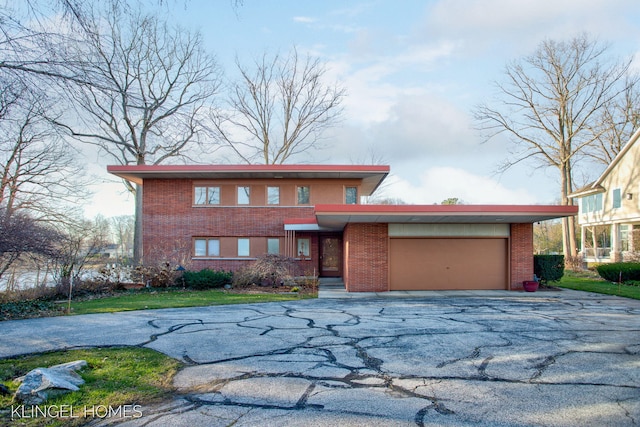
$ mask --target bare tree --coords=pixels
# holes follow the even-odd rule
[[[194,145],[201,142],[203,110],[218,89],[220,76],[215,60],[204,51],[200,35],[172,28],[154,16],[122,12],[117,6],[108,10],[105,22],[96,16],[83,44],[75,46],[87,57],[85,66],[94,80],[87,84],[75,82],[68,91],[80,122],[74,117],[57,123],[66,128],[73,137],[83,142],[100,146],[116,163],[138,165],[159,164],[188,154]],[[125,182],[128,188],[136,196],[136,218],[134,256],[136,261],[141,260],[142,188]]]
[[[547,40],[542,42],[534,54],[506,66],[506,82],[497,84],[498,93],[494,105],[482,105],[476,108],[475,115],[480,130],[486,133],[488,139],[503,133],[507,134],[512,145],[510,156],[501,167],[503,171],[526,160],[532,159],[538,162],[538,167],[554,167],[559,173],[561,205],[573,204],[568,196],[573,190],[573,171],[586,149],[596,144],[603,131],[598,122],[603,110],[625,91],[624,81],[631,62],[608,62],[605,56],[608,47],[590,38],[585,34],[565,42]],[[563,252],[567,259],[576,255],[575,223],[573,218],[564,218],[563,223]]]
[[[0,98],[0,206],[4,208],[5,215],[9,216],[20,210],[28,210],[32,216],[49,221],[65,219],[68,212],[74,211],[86,193],[82,188],[81,173],[70,147],[63,143],[47,117],[52,110],[51,106],[44,95],[34,95],[31,89],[24,86],[21,81],[4,80],[4,92]]]
[[[282,164],[297,155],[318,148],[323,131],[337,123],[342,113],[341,103],[345,95],[345,90],[336,84],[332,85],[325,82],[326,68],[322,62],[309,56],[301,58],[295,48],[285,57],[278,55],[270,58],[265,54],[253,63],[253,69],[244,66],[236,59],[236,63],[241,76],[239,81],[231,84],[227,109],[217,111],[211,115],[216,136],[230,147],[241,160],[247,163]]]
[[[81,275],[89,260],[99,254],[106,246],[109,242],[109,225],[107,220],[103,217],[98,216],[93,221],[85,220],[81,220],[71,224],[67,224],[62,228],[61,233],[62,237],[57,248],[57,254],[55,258],[55,276],[58,282],[63,285],[69,285],[73,279],[74,283]]]
[[[48,225],[37,221],[25,212],[19,212],[12,215],[7,215],[5,208],[0,208],[0,277],[21,257],[26,254],[37,255],[42,255],[46,257],[54,257],[57,253],[57,245],[60,240],[60,236],[58,232]]]
[[[632,76],[627,76],[624,84],[625,90],[622,94],[611,101],[601,112],[600,125],[601,131],[597,139],[597,143],[587,151],[587,154],[598,162],[608,166],[611,162],[629,140],[635,131],[640,128],[640,76],[634,75]]]
[[[118,247],[116,255],[118,260],[120,261],[124,258],[128,258],[132,252],[134,236],[135,218],[132,216],[124,215],[126,216],[119,216],[110,218],[111,229],[116,243]]]

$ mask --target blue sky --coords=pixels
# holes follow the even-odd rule
[[[343,122],[326,134],[328,147],[302,160],[308,163],[365,163],[372,158],[381,159],[391,166],[390,184],[384,189],[389,197],[398,197],[409,203],[432,204],[453,196],[475,204],[529,204],[556,203],[559,191],[555,171],[524,164],[501,175],[494,174],[498,164],[506,157],[506,140],[496,140],[484,144],[475,130],[471,112],[475,105],[489,100],[493,92],[492,82],[500,81],[506,63],[532,53],[543,39],[565,40],[584,32],[612,44],[611,52],[623,56],[637,56],[634,66],[640,72],[640,4],[635,0],[341,0],[246,0],[237,8],[232,7],[232,0],[179,0],[159,7],[173,23],[202,32],[207,48],[215,55],[229,77],[233,77],[235,57],[246,63],[265,52],[286,53],[293,46],[326,62],[330,79],[343,85],[347,91]],[[133,213],[133,201],[124,197],[118,182],[100,186],[88,216],[100,210],[107,216]],[[601,171],[593,169],[594,179]]]

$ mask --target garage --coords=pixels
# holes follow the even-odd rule
[[[316,205],[315,210],[318,226],[324,230],[343,230],[343,278],[346,292],[371,292],[433,290],[523,290],[522,283],[533,278],[533,223],[576,214],[577,206],[534,205],[351,205]]]
[[[395,238],[390,240],[390,290],[461,290],[484,289],[508,289],[508,240],[501,238]]]

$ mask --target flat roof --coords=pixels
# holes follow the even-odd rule
[[[544,205],[335,205],[325,204],[315,206],[315,216],[320,227],[335,229],[341,229],[349,222],[367,223],[528,223],[532,223],[576,215],[578,211],[578,206]]]
[[[141,185],[145,179],[266,179],[362,179],[361,194],[366,195],[373,193],[390,172],[390,167],[386,165],[271,165],[255,165],[111,165],[106,167],[108,172],[128,181]]]

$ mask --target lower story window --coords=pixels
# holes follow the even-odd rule
[[[297,256],[300,257],[309,257],[310,255],[310,239],[306,238],[299,238],[297,242]]]
[[[270,254],[276,254],[276,255],[280,253],[280,239],[276,238],[270,238],[268,239],[267,240],[267,253]]]
[[[198,238],[194,240],[194,254],[196,257],[213,256],[220,256],[220,243],[219,239],[207,238]]]
[[[240,256],[248,257],[250,254],[250,239],[248,238],[238,238],[238,251],[237,255]]]

